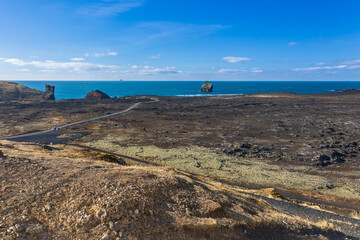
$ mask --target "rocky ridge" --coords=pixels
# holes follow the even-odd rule
[[[92,91],[87,94],[85,98],[88,100],[94,100],[107,99],[111,99],[109,98],[111,97],[99,90],[94,90],[96,91]]]
[[[14,82],[4,81],[0,81],[0,101],[4,101],[25,100],[55,100],[54,91],[54,86],[46,84],[46,92],[36,90]]]

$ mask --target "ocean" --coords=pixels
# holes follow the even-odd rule
[[[98,89],[112,97],[118,97],[136,95],[180,96],[200,96],[223,95],[231,95],[256,93],[277,92],[292,92],[300,94],[319,93],[326,93],[341,89],[360,89],[360,81],[212,81],[214,88],[214,93],[201,93],[200,90],[204,81],[16,81],[19,83],[34,89],[45,91],[45,84],[51,84],[55,86],[55,96],[57,100],[66,99],[71,99],[84,98],[88,92]]]

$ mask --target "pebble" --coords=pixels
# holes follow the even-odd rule
[[[111,233],[110,232],[106,232],[101,239],[104,240],[111,240]]]
[[[121,227],[121,223],[122,222],[118,221],[117,222],[116,221],[114,225],[113,228],[114,226],[113,230],[120,233],[119,234],[119,235],[121,238],[120,234],[122,233],[118,231],[120,231]]]
[[[114,230],[114,224],[111,220],[109,223],[109,229]]]

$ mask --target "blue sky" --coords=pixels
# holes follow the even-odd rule
[[[360,80],[360,0],[337,1],[333,0],[291,0],[243,0],[117,0],[0,0],[0,79],[9,80],[208,80]]]

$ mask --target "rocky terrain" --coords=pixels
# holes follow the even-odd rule
[[[23,85],[14,82],[0,81],[0,101],[26,100],[55,100],[54,91],[55,90],[54,86],[47,84],[46,87],[46,91],[44,92],[29,88]]]
[[[3,153],[0,163],[0,210],[0,235],[2,239],[190,239],[322,239],[343,238],[347,236],[333,228],[332,224],[325,221],[312,222],[277,211],[263,201],[242,192],[247,190],[228,185],[203,177],[165,167],[140,166],[126,158],[130,166],[104,162],[103,154],[62,145],[56,146],[56,150],[45,149],[32,145],[27,145],[2,141],[0,145]],[[280,197],[271,192],[259,191],[256,194],[264,194],[275,199]]]
[[[127,239],[151,239],[155,238],[172,239],[197,238],[218,239],[228,233],[223,239],[294,239],[343,239],[358,226],[351,223],[352,229],[344,229],[329,217],[317,221],[302,215],[290,214],[286,211],[250,194],[261,194],[311,209],[317,209],[355,220],[360,218],[360,152],[359,91],[353,90],[328,94],[299,95],[290,93],[258,94],[254,95],[182,98],[146,96],[138,96],[100,100],[70,100],[39,102],[20,101],[0,103],[0,136],[8,136],[36,130],[43,130],[72,122],[109,114],[123,110],[135,103],[142,102],[140,106],[125,114],[70,127],[66,131],[88,133],[84,137],[73,140],[64,145],[50,146],[31,146],[18,143],[3,142],[0,148],[4,153],[0,183],[3,192],[0,209],[8,209],[2,212],[2,234],[10,239],[20,236],[31,238],[25,227],[42,225],[40,233],[53,238],[95,238],[113,239],[126,236]],[[98,202],[108,214],[103,221],[94,206]],[[222,209],[220,215],[207,212],[207,200],[216,209]],[[76,223],[90,214],[91,224],[86,227]],[[22,213],[31,212],[31,221],[21,221],[20,216],[30,216]],[[121,219],[123,228],[115,233],[113,229]],[[136,196],[141,199],[133,204],[126,201]],[[118,161],[100,154],[111,154],[123,161]],[[126,210],[116,210],[119,203],[125,203]],[[125,162],[127,166],[103,161]],[[16,230],[18,224],[25,224],[20,232]],[[142,209],[150,209],[156,216]],[[144,228],[143,233],[133,229]],[[28,195],[24,198],[22,187]],[[138,202],[147,203],[142,207]],[[245,207],[249,212],[239,209]],[[134,188],[126,190],[128,185]]]

